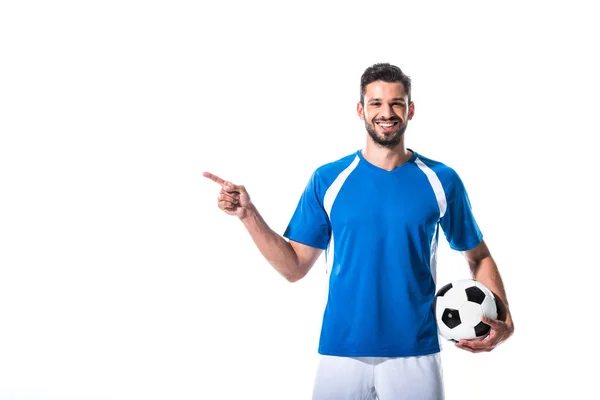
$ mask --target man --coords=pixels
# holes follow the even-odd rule
[[[328,297],[324,314],[319,346],[320,359],[312,399],[369,399],[392,400],[401,399],[438,400],[444,398],[444,394],[437,326],[431,306],[436,291],[435,276],[437,242],[440,227],[452,248],[464,254],[473,276],[496,294],[501,312],[497,320],[483,319],[492,329],[484,340],[461,340],[456,346],[472,352],[490,351],[510,336],[514,329],[501,277],[472,213],[467,193],[459,175],[449,167],[405,148],[404,133],[416,110],[411,98],[411,80],[397,67],[386,63],[373,65],[365,70],[361,78],[361,94],[357,109],[358,115],[364,122],[368,134],[365,148],[333,162],[323,165],[314,171],[283,236],[270,229],[253,204],[244,186],[232,184],[208,172],[203,175],[222,185],[217,204],[224,212],[239,217],[262,254],[278,272],[292,283],[305,276],[325,249],[328,277]]]

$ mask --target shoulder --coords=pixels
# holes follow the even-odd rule
[[[323,181],[330,181],[335,180],[337,176],[353,164],[357,162],[358,157],[357,153],[351,153],[335,160],[322,165],[317,168],[314,172],[314,176],[319,179]]]
[[[454,168],[438,160],[432,159],[417,153],[417,156],[414,162],[423,170],[428,169],[433,172],[441,184],[447,196],[459,196],[466,190],[463,182],[460,176]]]
[[[325,192],[333,183],[341,173],[353,165],[357,163],[357,153],[351,153],[335,160],[321,165],[314,170],[310,178],[309,186],[313,188],[321,196],[323,196]]]
[[[437,160],[427,157],[415,152],[416,157],[415,162],[419,167],[428,169],[432,171],[438,178],[443,184],[450,184],[454,182],[460,181],[460,177],[456,170],[447,164]]]

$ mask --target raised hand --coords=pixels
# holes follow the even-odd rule
[[[218,197],[218,207],[227,214],[236,216],[242,219],[246,217],[253,206],[248,193],[243,185],[236,185],[213,174],[208,172],[204,172],[203,176],[222,186]]]

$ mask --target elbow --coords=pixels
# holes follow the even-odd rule
[[[282,274],[287,281],[291,283],[297,282],[306,276],[306,270],[302,268],[298,265],[295,265],[294,267],[289,270],[285,273]]]
[[[292,273],[290,274],[285,274],[284,276],[287,281],[291,283],[293,283],[297,282],[302,279],[305,275],[304,274],[296,273]]]

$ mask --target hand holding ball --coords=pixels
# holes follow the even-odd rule
[[[456,342],[462,339],[471,339],[484,338],[490,332],[490,326],[481,321],[483,316],[493,319],[497,319],[498,311],[494,295],[485,285],[473,279],[464,279],[452,282],[440,288],[435,297],[433,306],[438,327],[439,334],[446,339]]]

